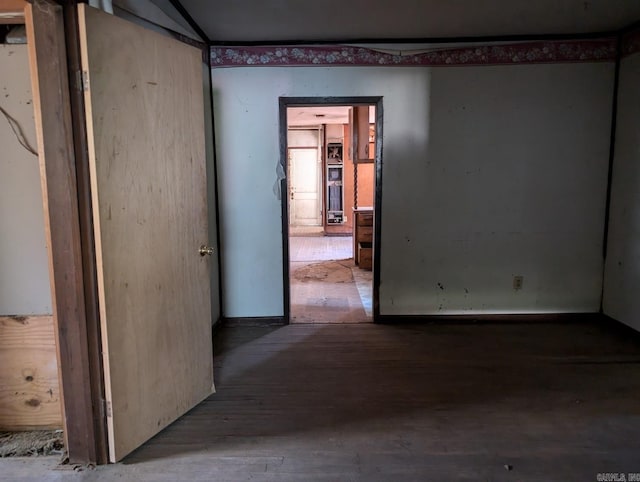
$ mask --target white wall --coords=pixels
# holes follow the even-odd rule
[[[616,138],[613,172],[608,247],[606,262],[603,310],[606,314],[640,331],[640,143],[640,54],[636,54],[621,60]]]
[[[0,315],[50,314],[52,311],[40,180],[38,158],[26,150],[19,144],[6,119],[0,113]],[[36,147],[35,125],[26,45],[0,45],[0,104],[20,125],[31,146]]]
[[[612,63],[587,64],[427,68],[370,67],[246,68],[214,69],[213,75],[219,179],[225,317],[282,316],[282,245],[280,201],[274,190],[278,177],[278,96],[384,96],[381,276],[381,314],[431,314],[525,312],[591,312],[599,309],[602,280],[602,244],[613,71]],[[524,275],[524,289],[513,291],[512,276]]]

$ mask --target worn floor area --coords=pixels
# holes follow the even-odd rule
[[[605,322],[587,321],[562,324],[529,323],[424,325],[291,325],[283,327],[223,327],[216,339],[216,375],[218,392],[120,463],[78,473],[68,470],[55,470],[55,458],[0,459],[0,478],[4,480],[253,481],[542,481],[548,482],[597,481],[600,474],[640,472],[640,337]]]
[[[64,452],[64,435],[62,430],[30,430],[32,431],[8,432],[0,432],[0,457],[32,456],[49,455],[56,455],[61,456]]]
[[[293,226],[289,225],[289,232],[291,236],[324,236],[324,230],[323,226]]]
[[[296,236],[290,238],[290,277],[291,323],[366,323],[372,321],[372,276],[370,271],[364,271],[355,266],[352,256],[353,250],[352,237],[308,237]]]
[[[291,262],[316,262],[320,261],[348,259],[353,257],[353,238],[350,236],[291,236],[289,239],[289,257]]]
[[[372,321],[372,317],[366,313],[353,273],[356,268],[352,259],[306,263],[302,262],[292,262],[290,271],[291,307],[290,317],[292,323],[367,323]]]

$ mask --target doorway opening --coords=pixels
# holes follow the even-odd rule
[[[297,103],[295,99],[281,99],[281,133],[285,178],[283,186],[283,227],[285,302],[290,323],[365,323],[374,321],[377,303],[376,262],[378,252],[374,227],[378,216],[380,181],[380,153],[381,101],[377,99],[354,99],[340,103],[336,100]]]

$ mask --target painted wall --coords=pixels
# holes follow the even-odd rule
[[[613,171],[608,244],[605,273],[603,309],[606,314],[640,331],[640,243],[640,77],[640,54],[636,54],[622,59],[620,71],[615,152]]]
[[[21,146],[4,116],[0,115],[0,183],[0,315],[19,315],[50,314],[52,310],[40,179],[38,158]],[[27,45],[0,45],[0,106],[17,121],[30,145],[37,148],[27,49]]]
[[[598,310],[602,285],[602,245],[613,72],[613,63],[469,67],[366,67],[233,68],[213,69],[223,266],[225,317],[278,316],[283,314],[281,208],[279,194],[278,96],[384,96],[383,172],[380,305],[382,314],[431,314],[525,312],[589,312]],[[524,276],[523,290],[513,290],[513,275]]]

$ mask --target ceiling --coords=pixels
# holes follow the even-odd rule
[[[349,123],[349,113],[350,107],[346,106],[325,106],[321,107],[289,107],[287,110],[287,122],[288,126],[317,126],[323,124],[345,124]]]
[[[580,34],[618,30],[640,20],[640,0],[634,0],[366,0],[181,0],[182,4],[212,42],[344,41],[363,39],[403,39],[490,36],[561,34]]]
[[[349,113],[352,106],[310,106],[306,107],[287,107],[287,125],[291,127],[301,127],[318,126],[322,124],[349,124]],[[369,123],[375,123],[375,107],[370,105],[369,112]]]

